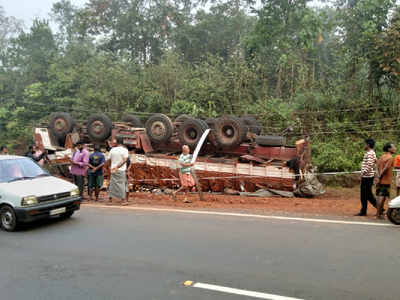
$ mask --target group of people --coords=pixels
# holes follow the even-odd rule
[[[113,142],[113,146],[109,153],[109,160],[106,161],[104,154],[101,152],[99,144],[94,146],[94,152],[90,155],[86,145],[80,142],[76,144],[71,160],[71,172],[74,182],[78,187],[82,198],[84,198],[84,187],[85,177],[87,173],[88,190],[88,194],[91,200],[98,201],[100,190],[103,185],[103,171],[106,166],[110,171],[110,179],[108,191],[109,195],[109,199],[108,203],[112,204],[114,200],[119,202],[123,205],[127,205],[129,201],[129,182],[131,163],[128,150],[123,144],[122,138],[117,137]],[[192,202],[186,197],[195,184],[194,179],[191,173],[191,167],[195,164],[191,162],[192,156],[190,153],[190,149],[186,144],[182,148],[182,153],[179,158],[179,175],[182,187],[172,194],[175,200],[177,193],[183,190],[185,193],[184,203],[188,203]]]
[[[369,138],[365,140],[365,149],[366,151],[362,162],[361,173],[361,187],[360,194],[361,208],[360,212],[355,215],[358,216],[366,216],[368,203],[369,201],[376,209],[376,216],[379,220],[383,218],[384,208],[384,203],[390,196],[390,191],[393,178],[393,168],[400,169],[400,155],[393,157],[396,152],[396,147],[391,143],[386,143],[383,148],[384,153],[378,160],[374,151],[375,141]],[[400,172],[398,172],[396,178],[397,196],[400,192]],[[372,188],[376,179],[376,199],[373,193]]]
[[[113,146],[109,153],[110,158],[107,162],[103,153],[102,153],[99,145],[94,145],[94,152],[90,154],[87,149],[87,145],[79,141],[75,146],[75,147],[71,160],[71,172],[74,182],[79,187],[80,195],[84,200],[84,190],[85,178],[87,174],[88,190],[88,195],[91,200],[98,201],[100,192],[103,185],[104,173],[104,167],[108,166],[110,170],[109,199],[109,203],[113,203],[113,200],[117,200],[124,204],[128,202],[129,197],[128,180],[130,163],[128,149],[122,145],[122,141],[118,138],[113,141]]]

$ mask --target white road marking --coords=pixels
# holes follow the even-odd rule
[[[192,285],[192,287],[209,290],[225,293],[233,294],[250,297],[262,299],[275,300],[301,300],[303,299],[288,297],[265,293],[253,291],[239,289],[221,286],[211,284],[201,283],[196,283]]]
[[[183,213],[196,214],[207,215],[230,216],[237,217],[256,218],[263,219],[282,220],[297,221],[301,222],[324,223],[336,224],[357,225],[369,226],[390,227],[394,227],[396,226],[388,223],[363,222],[361,221],[346,221],[340,220],[322,219],[312,218],[290,217],[280,216],[251,214],[210,211],[193,210],[181,209],[169,209],[149,207],[127,206],[98,205],[86,204],[82,205],[87,207],[102,208],[112,208],[126,210],[138,210],[147,211],[168,212]]]

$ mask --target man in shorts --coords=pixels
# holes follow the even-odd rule
[[[101,151],[100,146],[96,144],[94,147],[94,152],[89,156],[88,171],[88,193],[90,197],[90,200],[93,200],[93,192],[95,192],[95,201],[98,201],[100,190],[103,185],[103,169],[105,162],[105,157]]]
[[[185,193],[185,197],[183,202],[186,203],[191,203],[191,202],[187,197],[189,192],[195,184],[194,178],[193,177],[191,173],[191,168],[194,164],[195,163],[191,163],[192,157],[189,146],[185,145],[182,148],[182,153],[179,157],[178,159],[180,168],[179,169],[179,175],[181,186],[177,191],[173,192],[172,196],[173,196],[174,200],[176,200],[176,194],[184,189]]]
[[[378,175],[378,180],[376,192],[377,198],[377,211],[376,216],[379,220],[383,218],[384,205],[386,198],[390,198],[390,189],[393,177],[393,166],[394,160],[392,155],[397,151],[394,145],[390,143],[384,144],[383,151],[385,152],[379,159],[377,163]]]
[[[118,136],[115,142],[116,146],[112,148],[109,153],[110,157],[110,169],[111,171],[109,189],[109,203],[112,204],[112,199],[115,198],[120,200],[121,204],[125,205],[127,204],[126,197],[126,186],[127,182],[126,173],[127,166],[126,163],[129,157],[128,149],[123,146],[123,142],[122,137]]]

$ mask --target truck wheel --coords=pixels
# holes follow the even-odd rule
[[[0,216],[1,226],[4,230],[9,231],[11,232],[16,230],[17,226],[17,219],[14,210],[9,206],[5,205],[0,208]]]
[[[387,212],[387,216],[388,218],[392,223],[396,225],[400,225],[400,209],[398,208],[389,208]]]
[[[92,115],[88,118],[87,129],[89,137],[92,141],[97,142],[103,142],[110,137],[112,129],[112,122],[110,118],[104,114],[95,114],[93,115]]]
[[[261,126],[257,119],[255,117],[251,116],[245,116],[241,118],[242,122],[247,126],[249,131],[254,134],[259,135],[261,132]]]
[[[186,121],[188,119],[192,119],[193,117],[187,114],[181,114],[183,115],[179,115],[174,121],[174,122],[178,122],[182,123]]]
[[[201,120],[197,119],[187,119],[179,128],[178,132],[178,136],[179,140],[182,145],[187,145],[192,148],[196,146],[202,135],[207,128],[204,128],[204,124]]]
[[[159,143],[166,142],[172,136],[173,130],[173,126],[172,122],[169,117],[163,114],[154,114],[147,120],[145,124],[146,132],[152,142]]]
[[[140,119],[137,117],[133,115],[129,114],[123,116],[122,121],[128,123],[132,126],[136,128],[143,128],[143,125]]]
[[[286,138],[282,136],[257,136],[255,139],[256,144],[260,145],[261,146],[284,146],[286,143]]]
[[[217,119],[215,126],[215,136],[219,145],[224,148],[237,146],[245,139],[247,131],[245,126],[240,119],[232,116],[227,116]]]
[[[74,126],[74,122],[70,114],[69,113],[61,112],[55,112],[50,115],[49,129],[57,141],[65,139],[66,135],[71,132]]]

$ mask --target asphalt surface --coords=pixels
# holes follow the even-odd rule
[[[242,296],[226,294],[183,286],[183,282],[187,280],[304,299],[400,299],[400,287],[398,283],[400,271],[400,227],[382,227],[355,225],[312,223],[297,221],[269,220],[235,217],[108,209],[82,207],[70,220],[42,222],[13,233],[0,232],[0,299],[131,299],[145,300],[214,299],[255,299]]]

